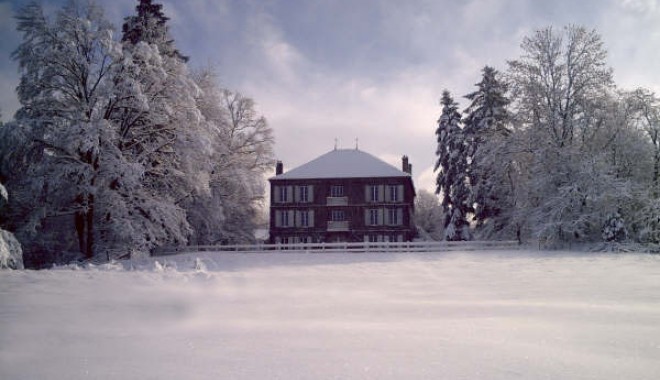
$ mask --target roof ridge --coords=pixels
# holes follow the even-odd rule
[[[392,165],[369,153],[358,149],[335,149],[321,155],[306,163],[294,168],[289,171],[271,178],[272,179],[296,179],[351,178],[390,177],[405,177],[410,175]]]

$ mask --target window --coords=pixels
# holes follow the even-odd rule
[[[287,186],[280,186],[279,189],[279,202],[282,203],[286,203],[288,200],[288,195]]]
[[[296,227],[307,228],[314,226],[314,210],[297,210],[295,217],[295,223]]]
[[[370,209],[369,212],[369,224],[372,225],[378,225],[379,223],[379,214],[377,209]]]
[[[389,201],[392,202],[396,202],[399,200],[398,193],[398,186],[396,185],[392,185],[390,186],[389,187],[389,197],[390,197]]]
[[[369,242],[373,243],[378,242],[379,242],[378,235],[369,235],[368,238]]]
[[[343,197],[344,195],[344,186],[342,185],[332,185],[330,189],[330,196],[333,197]]]
[[[307,211],[301,211],[300,214],[300,226],[303,227],[308,227],[310,226],[309,219],[309,212]]]
[[[289,224],[289,212],[285,211],[280,213],[280,226],[285,227],[291,226]]]
[[[373,202],[377,202],[379,199],[379,186],[370,186],[370,201]]]
[[[309,190],[308,186],[300,186],[299,189],[299,202],[301,202],[305,203],[309,202]]]
[[[388,209],[388,224],[391,225],[398,225],[400,224],[399,217],[399,213],[398,209]]]
[[[334,221],[344,221],[345,219],[345,214],[344,210],[332,210],[331,213],[331,220]]]

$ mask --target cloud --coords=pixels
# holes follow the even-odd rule
[[[437,174],[433,170],[433,166],[430,166],[423,169],[420,174],[415,177],[415,184],[418,189],[424,189],[434,194],[436,187],[436,180]]]
[[[504,72],[507,60],[519,57],[522,38],[537,29],[550,25],[560,27],[572,23],[593,27],[602,33],[617,82],[623,87],[647,86],[660,93],[659,50],[652,47],[660,45],[660,10],[655,0],[558,0],[550,2],[526,0],[471,0],[462,2],[426,0],[406,1],[385,0],[343,1],[273,1],[197,0],[184,1],[163,0],[164,12],[171,18],[170,29],[180,50],[191,57],[191,66],[217,65],[223,85],[253,98],[275,131],[277,156],[290,168],[304,163],[332,149],[336,137],[344,147],[352,147],[357,137],[361,149],[389,160],[398,167],[401,154],[410,156],[418,186],[434,189],[433,168],[436,145],[434,132],[440,111],[438,100],[443,89],[448,88],[463,108],[467,105],[462,96],[474,90],[486,63]],[[4,89],[0,101],[6,121],[9,109],[18,107],[13,90],[18,81],[15,65],[10,61],[4,66],[0,62],[0,85]],[[110,19],[120,28],[123,18],[133,12],[136,0],[121,0],[103,4]],[[12,25],[2,22],[0,28],[4,36],[17,36]],[[8,2],[0,4],[0,21],[6,21]],[[6,55],[16,41],[0,44]],[[44,1],[52,7],[64,1]]]
[[[660,94],[660,72],[657,68],[657,64],[660,60],[660,51],[655,47],[660,46],[660,7],[656,1],[626,0],[617,2],[616,6],[609,8],[602,13],[599,24],[608,26],[605,28],[599,28],[608,51],[608,61],[614,69],[615,80],[618,85],[626,89],[631,89],[637,87],[647,87]]]
[[[657,11],[658,7],[657,0],[622,0],[620,4],[625,9],[633,12],[637,14],[642,16],[651,14]]]

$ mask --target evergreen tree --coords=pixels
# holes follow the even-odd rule
[[[483,229],[485,223],[490,222],[487,235],[495,233],[503,228],[504,222],[498,219],[502,213],[502,207],[506,207],[507,199],[511,196],[509,186],[498,173],[506,163],[503,157],[496,157],[500,152],[498,148],[502,145],[503,141],[511,132],[506,125],[511,120],[507,108],[510,101],[506,96],[507,86],[498,78],[499,74],[493,67],[485,66],[482,71],[483,75],[481,82],[477,83],[478,90],[465,96],[471,103],[465,111],[464,126],[464,132],[467,146],[468,164],[468,175],[471,187],[471,194],[470,203],[473,207],[474,219],[477,223],[477,228]]]
[[[460,126],[461,116],[458,110],[458,105],[446,89],[442,95],[441,104],[443,108],[442,113],[438,121],[438,127],[435,132],[438,143],[436,153],[437,161],[433,170],[438,172],[436,183],[436,194],[441,194],[443,211],[445,216],[444,229],[446,240],[470,240],[469,225],[467,221],[467,215],[469,211],[469,190],[467,180],[467,151],[463,131]]]
[[[211,151],[208,133],[203,127],[203,118],[196,104],[196,98],[200,90],[188,72],[185,62],[188,58],[181,56],[169,35],[166,23],[168,19],[162,12],[162,5],[142,0],[136,8],[137,15],[125,18],[122,41],[124,58],[117,80],[117,86],[126,93],[112,117],[120,123],[120,148],[126,160],[144,168],[141,182],[144,190],[151,200],[160,199],[160,204],[152,204],[147,213],[150,219],[167,220],[169,225],[175,224],[179,227],[175,231],[149,236],[150,241],[173,244],[185,244],[191,232],[184,205],[190,197],[208,187],[208,174],[211,170]]]
[[[165,16],[162,10],[162,4],[153,3],[152,0],[140,0],[136,8],[137,15],[126,17],[122,26],[122,43],[126,44],[137,45],[139,41],[157,45],[161,54],[170,57],[174,57],[184,62],[188,61],[189,57],[184,56],[179,52],[175,46],[174,41],[169,35],[169,29],[167,25],[169,18]]]

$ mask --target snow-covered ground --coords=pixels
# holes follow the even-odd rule
[[[636,254],[541,253],[532,251],[410,254],[214,254],[192,255],[135,263],[128,270],[118,264],[86,269],[65,268],[43,271],[0,271],[0,379],[658,379],[660,375],[660,255]]]

